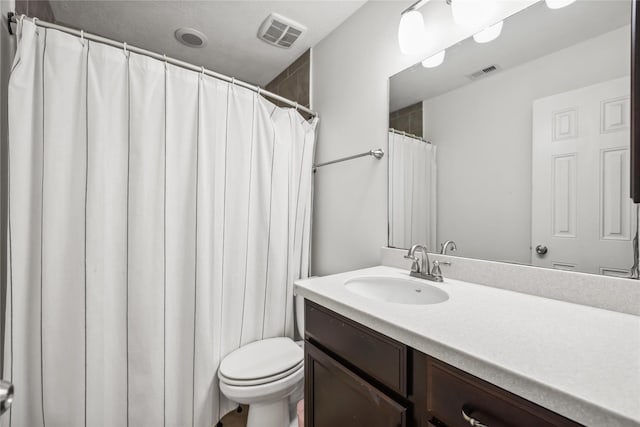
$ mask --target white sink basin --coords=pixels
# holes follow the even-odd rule
[[[344,284],[347,290],[356,294],[372,299],[391,303],[417,305],[437,304],[446,301],[449,297],[446,292],[436,287],[420,281],[392,277],[373,276],[369,277],[358,277],[347,280]]]

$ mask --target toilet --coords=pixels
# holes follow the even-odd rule
[[[245,345],[226,356],[221,363],[218,372],[221,392],[230,400],[242,404],[249,405],[247,427],[282,427],[297,426],[295,411],[291,408],[302,398],[304,378],[304,354],[301,343],[297,343],[287,337],[276,337],[253,342]],[[303,298],[296,296],[296,326],[298,333],[302,338],[304,329],[303,322]]]

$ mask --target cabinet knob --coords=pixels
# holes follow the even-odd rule
[[[477,427],[489,427],[478,420],[472,417],[471,414],[473,412],[473,408],[468,405],[463,405],[462,410],[462,416],[464,420],[468,422],[470,426]]]

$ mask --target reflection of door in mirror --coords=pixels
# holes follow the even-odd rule
[[[389,243],[390,247],[407,248],[417,242],[427,245],[431,250],[435,250],[436,240],[435,232],[436,222],[436,147],[416,136],[389,129]]]
[[[539,266],[601,274],[621,276],[628,275],[632,251],[631,241],[636,219],[629,194],[629,77],[624,77],[537,100],[533,104],[532,219],[532,264]]]

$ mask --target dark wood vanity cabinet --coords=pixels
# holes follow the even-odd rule
[[[406,427],[407,407],[386,394],[371,383],[344,366],[339,362],[311,344],[306,343],[305,356],[306,395],[309,402],[314,403],[305,407],[305,425],[320,427],[351,426],[364,427],[386,427],[391,426]]]
[[[402,344],[307,300],[305,306],[305,427],[389,427],[404,426],[427,427],[463,427],[474,425],[474,421],[492,427],[518,427],[577,426],[581,425],[522,398]]]
[[[315,304],[307,301],[305,305],[305,427],[336,427],[340,426],[359,427],[403,427],[411,425],[408,421],[408,410],[410,403],[407,398],[406,380],[407,376],[407,357],[406,346]]]

